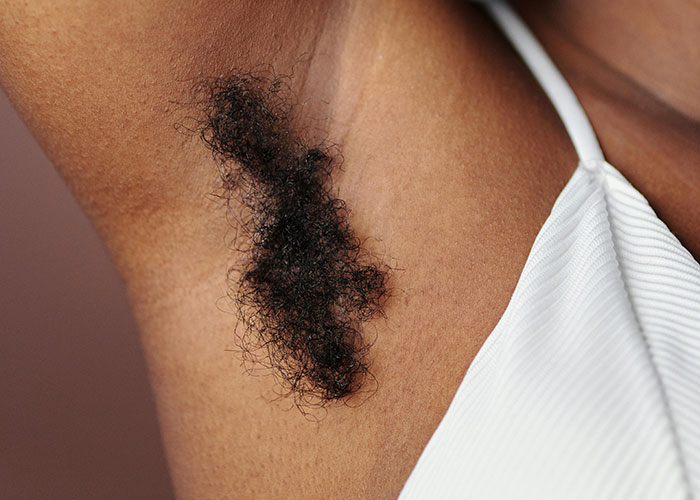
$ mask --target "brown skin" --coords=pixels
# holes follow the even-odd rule
[[[535,237],[556,198],[577,165],[575,153],[551,106],[515,53],[477,7],[461,2],[410,0],[379,2],[262,2],[218,3],[134,2],[117,10],[92,2],[53,7],[51,2],[4,2],[0,6],[0,81],[95,223],[127,285],[141,331],[176,493],[183,499],[246,498],[395,498],[444,412],[473,357],[504,312]],[[372,320],[366,331],[377,340],[370,353],[380,390],[360,407],[330,407],[319,424],[308,421],[285,400],[271,401],[277,387],[273,378],[246,375],[228,348],[233,348],[233,316],[224,313],[225,273],[233,258],[224,241],[232,235],[222,206],[205,195],[217,187],[216,165],[200,141],[176,133],[171,125],[187,114],[168,102],[185,100],[190,79],[268,62],[282,73],[294,67],[294,87],[302,106],[298,123],[327,130],[329,139],[342,145],[345,169],[334,176],[339,195],[352,209],[353,227],[372,249],[403,270],[394,277],[395,296],[386,306],[387,319]],[[649,90],[631,84],[585,50],[585,40],[560,41],[560,27],[533,23],[590,114],[608,158],[635,184],[697,259],[700,255],[698,220],[698,123],[672,109],[693,98],[693,86],[675,92],[673,78]],[[528,20],[538,18],[536,4],[522,7]],[[565,17],[567,33],[581,17]],[[667,88],[664,99],[653,99],[658,88]],[[685,59],[666,65],[689,68]]]

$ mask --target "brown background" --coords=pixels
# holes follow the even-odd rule
[[[101,499],[156,500],[173,498],[140,345],[123,287],[91,225],[0,90],[0,498],[16,500]]]

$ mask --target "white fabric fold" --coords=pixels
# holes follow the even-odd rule
[[[533,246],[507,309],[471,364],[447,412],[421,456],[399,499],[439,499],[687,499],[700,493],[700,266],[658,218],[642,195],[612,166],[599,160],[597,170],[579,166],[556,201]]]

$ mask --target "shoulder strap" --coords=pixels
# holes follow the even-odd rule
[[[543,48],[515,11],[505,2],[501,0],[492,0],[483,3],[485,7],[521,56],[548,96],[563,122],[574,145],[580,160],[605,160],[596,136],[585,112],[573,91]]]

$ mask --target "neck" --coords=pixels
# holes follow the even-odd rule
[[[518,10],[572,87],[590,118],[606,158],[644,195],[661,219],[696,258],[700,255],[700,240],[697,234],[697,221],[700,214],[695,201],[700,194],[700,171],[696,168],[700,161],[700,75],[700,32],[691,28],[700,22],[700,8],[689,3],[657,4],[643,0],[633,4],[627,0],[607,3],[596,0],[585,2],[556,1],[537,3],[530,0],[518,0]]]
[[[696,1],[674,2],[656,2],[652,0],[622,0],[614,2],[603,0],[594,0],[579,2],[567,0],[543,2],[528,0],[518,0],[518,7],[531,26],[537,30],[556,31],[597,60],[656,99],[692,121],[700,121],[700,29],[700,4]]]

